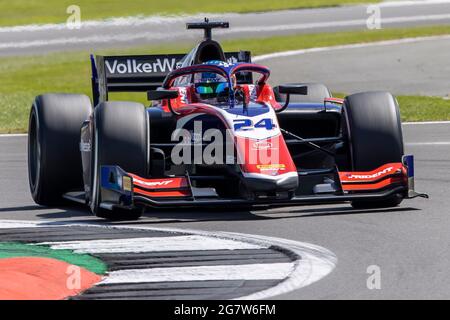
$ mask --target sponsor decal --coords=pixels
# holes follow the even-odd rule
[[[162,74],[166,74],[183,66],[185,62],[185,55],[181,54],[175,54],[171,55],[149,55],[122,57],[105,57],[104,62],[107,75],[117,75]],[[245,62],[250,62],[250,53],[246,52],[233,52],[229,53],[226,53],[227,62],[221,62],[226,66],[230,66],[235,63],[240,61]],[[239,74],[237,79],[244,80],[249,80],[247,76]]]
[[[373,174],[367,175],[353,174],[349,174],[348,173],[347,178],[352,179],[361,179],[365,180],[374,179],[386,174],[392,172],[394,168],[393,167],[389,167],[385,169],[380,171]]]
[[[254,142],[252,145],[252,150],[264,150],[273,149],[273,144],[271,142],[267,141],[257,141],[259,142]]]
[[[139,183],[150,187],[167,186],[174,182],[173,180],[166,180],[156,181],[148,182],[137,179],[134,180]]]
[[[286,165],[284,164],[267,164],[263,165],[257,165],[257,168],[262,171],[277,170],[286,170]]]
[[[236,58],[232,57],[228,59],[227,62],[221,61],[213,61],[203,63],[205,64],[211,64],[223,67],[225,68],[229,68],[230,67],[234,64],[233,59],[236,60]]]
[[[106,60],[105,63],[107,69],[110,74],[138,74],[161,73],[167,73],[173,71],[176,67],[177,59],[173,58],[158,58],[152,62],[139,62],[135,59],[126,59],[125,61],[113,60]]]
[[[122,179],[122,187],[124,191],[132,191],[132,181],[130,177],[126,176],[125,175]]]
[[[86,142],[82,142],[84,141],[80,142],[80,151],[83,152],[90,152],[91,150],[91,144]]]
[[[254,85],[248,85],[249,92],[250,96],[250,100],[252,101],[256,101],[258,97],[257,87]]]
[[[182,103],[186,104],[188,103],[187,96],[187,88],[185,87],[179,87],[178,90],[179,88],[178,92],[179,90],[179,96]]]
[[[276,124],[274,123],[273,119],[267,118],[259,120],[255,125],[254,122],[250,119],[240,119],[234,120],[234,130],[237,131],[247,131],[251,130],[258,129],[272,130],[276,128]]]

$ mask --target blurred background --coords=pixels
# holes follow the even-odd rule
[[[254,61],[269,66],[272,70],[272,82],[323,82],[338,96],[369,90],[387,90],[396,95],[399,100],[403,121],[450,120],[450,67],[448,58],[450,50],[450,1],[437,0],[423,1],[372,1],[350,0],[282,0],[213,1],[99,0],[20,0],[10,1],[0,0],[0,133],[26,133],[30,105],[37,94],[52,92],[84,93],[90,95],[90,65],[89,54],[130,54],[187,53],[202,37],[201,32],[185,30],[185,22],[199,21],[208,16],[211,20],[230,21],[230,29],[214,31],[214,38],[222,43],[225,50],[251,50]],[[145,101],[145,95],[121,94],[112,98]]]

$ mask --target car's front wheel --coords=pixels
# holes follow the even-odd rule
[[[101,206],[102,202],[100,188],[100,170],[102,165],[111,165],[118,166],[127,172],[142,176],[146,176],[148,172],[148,123],[145,108],[142,104],[129,102],[103,102],[95,108],[92,145],[92,158],[91,201],[90,206],[92,211],[96,216],[112,220],[134,220],[139,218],[143,213],[143,207],[137,207],[129,210],[127,209],[115,208],[111,210]]]
[[[398,104],[395,98],[389,92],[366,92],[350,95],[345,98],[344,107],[344,117],[345,121],[344,125],[350,148],[349,152],[353,171],[370,171],[388,163],[397,163],[402,161],[404,150],[401,121]],[[394,207],[398,205],[403,201],[403,194],[396,194],[386,200],[368,201],[356,201],[352,202],[352,206],[359,209],[368,208],[381,208]]]

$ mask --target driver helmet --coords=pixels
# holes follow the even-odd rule
[[[211,104],[217,104],[224,103],[228,101],[228,97],[229,87],[227,79],[223,76],[219,74],[211,72],[202,72],[194,75],[194,80],[195,94],[199,102]],[[204,64],[212,64],[217,61],[211,61]]]

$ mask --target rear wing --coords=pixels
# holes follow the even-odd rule
[[[170,54],[168,55],[146,55],[124,56],[95,56],[91,55],[92,77],[92,86],[94,105],[104,101],[108,101],[109,92],[145,92],[156,89],[161,86],[166,76],[172,71],[181,66],[185,54]],[[230,62],[251,62],[251,53],[247,51],[229,52],[225,53],[226,59]],[[238,80],[239,83],[251,83],[252,79],[251,74],[241,74]]]

